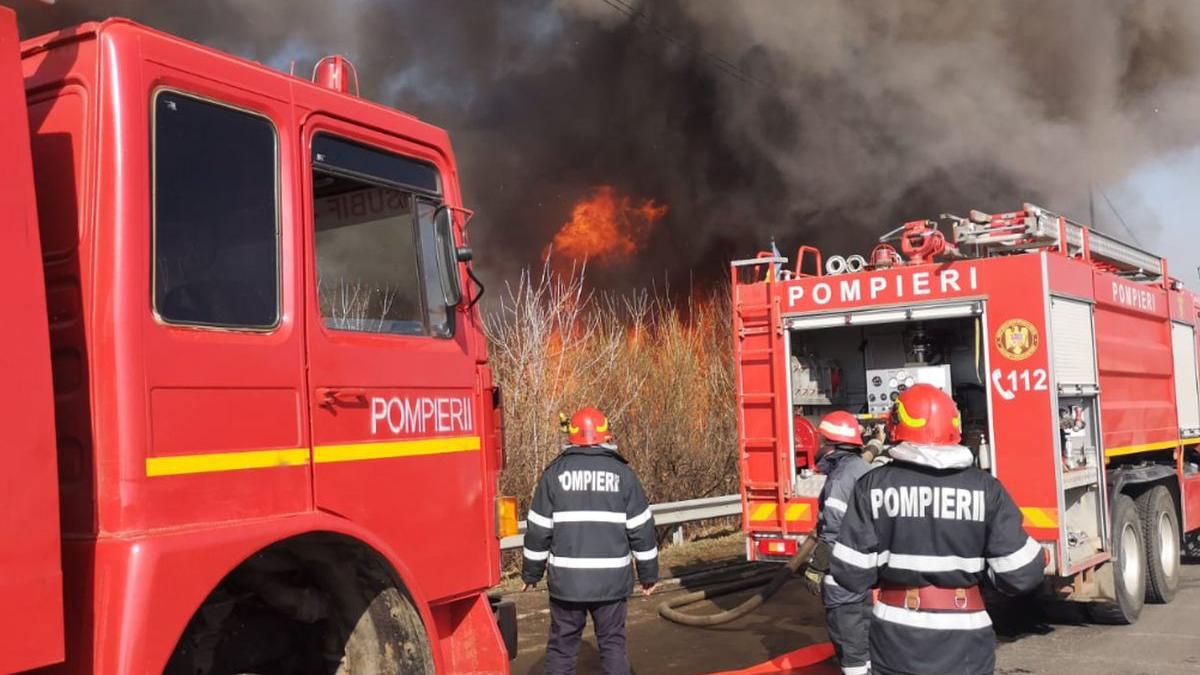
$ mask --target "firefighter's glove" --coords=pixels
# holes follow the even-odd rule
[[[864,447],[861,455],[864,460],[869,464],[878,459],[886,455],[887,451],[881,438],[876,436],[868,440]]]
[[[803,579],[804,587],[808,592],[817,597],[821,597],[822,588],[826,574],[816,570],[811,567],[807,567],[804,572]]]
[[[825,577],[828,572],[831,552],[831,548],[827,542],[819,541],[814,550],[804,572],[804,583],[807,590],[815,596],[820,596]]]
[[[831,545],[824,541],[818,541],[814,549],[808,564],[808,568],[824,573],[828,572],[832,550]]]
[[[885,425],[881,424],[876,424],[872,429],[871,436],[867,441],[877,441],[880,446],[886,441],[887,433]]]

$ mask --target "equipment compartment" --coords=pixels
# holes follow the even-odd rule
[[[980,307],[975,304],[942,308],[944,314],[958,313],[954,318],[912,319],[903,313],[883,323],[879,312],[796,319],[789,323],[790,385],[793,414],[816,426],[821,416],[839,408],[857,414],[867,428],[883,423],[898,393],[917,383],[930,383],[952,394],[962,413],[963,443],[979,456],[982,447],[981,467],[988,467],[989,414],[986,381],[986,345]],[[793,443],[792,460],[796,493],[805,494],[817,449]]]

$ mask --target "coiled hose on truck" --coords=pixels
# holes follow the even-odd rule
[[[757,609],[773,595],[809,561],[818,541],[815,536],[810,536],[801,545],[793,557],[781,568],[768,575],[761,575],[685,594],[662,603],[659,607],[659,615],[665,619],[682,625],[698,627],[722,625],[742,617]],[[742,591],[757,586],[764,587],[736,607],[712,614],[702,615],[685,613],[678,608],[701,601]]]

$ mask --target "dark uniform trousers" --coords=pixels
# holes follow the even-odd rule
[[[627,599],[605,602],[571,602],[550,598],[551,625],[545,661],[545,674],[550,675],[573,675],[576,671],[577,657],[583,631],[589,614],[592,618],[604,675],[630,675],[630,666],[627,654],[625,625],[627,610]]]
[[[837,658],[843,669],[843,673],[858,673],[865,675],[870,671],[867,664],[871,663],[869,637],[872,612],[872,603],[869,595],[861,601],[826,608],[826,627],[835,649]]]

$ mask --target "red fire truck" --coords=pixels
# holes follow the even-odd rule
[[[1087,602],[1096,621],[1126,623],[1136,621],[1145,601],[1169,602],[1179,583],[1180,557],[1188,532],[1200,527],[1200,404],[1197,393],[1197,296],[1169,276],[1165,259],[1029,204],[1015,212],[912,222],[884,237],[869,257],[822,259],[818,250],[802,246],[793,267],[776,252],[733,263],[732,274],[741,489],[749,558],[770,560],[788,556],[814,527],[822,478],[814,470],[818,442],[813,422],[832,409],[850,410],[869,420],[885,416],[897,394],[915,383],[931,383],[952,394],[961,408],[964,444],[974,450],[979,466],[999,477],[1021,508],[1027,532],[1045,547],[1048,593],[1055,598]]]
[[[118,19],[85,25],[19,43],[13,12],[0,8],[0,104],[3,108],[0,252],[7,348],[0,350],[6,464],[0,475],[0,672],[50,665],[54,671],[114,673],[301,672],[506,672],[513,613],[497,610],[484,592],[499,579],[498,529],[515,528],[515,504],[496,495],[502,462],[498,405],[474,299],[482,289],[459,276],[470,271],[457,169],[446,132],[350,93],[354,70],[340,57],[324,60],[313,83]]]

